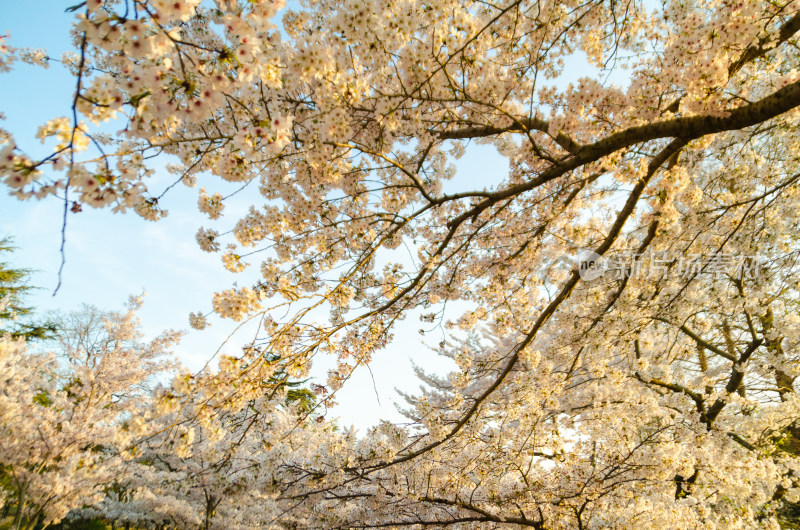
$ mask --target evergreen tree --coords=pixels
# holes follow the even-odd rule
[[[55,324],[48,322],[37,322],[31,319],[33,309],[24,303],[25,296],[34,288],[27,283],[32,271],[29,269],[15,268],[9,263],[1,259],[14,251],[11,238],[4,237],[0,238],[0,301],[5,301],[0,306],[0,335],[10,334],[14,337],[23,337],[27,340],[47,339],[54,338],[56,330]]]

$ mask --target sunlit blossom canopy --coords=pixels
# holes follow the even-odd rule
[[[160,220],[163,189],[147,188],[156,163],[164,159],[177,184],[202,182],[197,207],[214,224],[197,230],[197,243],[235,273],[258,269],[258,280],[211,294],[209,307],[190,316],[193,327],[204,328],[210,312],[235,321],[257,320],[261,335],[239,358],[226,358],[217,371],[183,377],[164,407],[173,412],[191,401],[184,423],[210,430],[214,411],[236,411],[269,393],[271,376],[305,377],[315,354],[335,355],[339,361],[319,395],[324,401],[389,342],[396,322],[410,315],[444,331],[441,353],[455,361],[458,370],[445,377],[421,375],[429,390],[407,399],[416,430],[382,424],[364,441],[313,424],[298,437],[331,436],[318,450],[272,452],[268,462],[286,521],[311,526],[513,525],[552,528],[650,526],[744,528],[777,525],[776,509],[799,500],[800,408],[795,391],[800,330],[797,265],[800,75],[798,65],[799,1],[761,1],[314,1],[289,10],[280,1],[91,0],[75,7],[74,53],[63,59],[77,81],[72,108],[42,126],[38,136],[55,150],[46,159],[30,157],[3,131],[0,176],[18,198],[44,198],[56,207],[94,206]],[[457,179],[454,162],[476,143],[491,145],[509,166],[474,183]],[[238,183],[253,205],[243,217],[231,220],[223,211],[227,197],[213,188],[221,180]],[[0,66],[41,57],[3,42]],[[565,64],[581,64],[582,74],[568,84]],[[584,274],[605,262],[606,274]]]

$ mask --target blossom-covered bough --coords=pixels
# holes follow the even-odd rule
[[[793,1],[500,1],[314,1],[284,12],[280,31],[272,22],[283,2],[218,0],[90,0],[75,7],[75,55],[64,59],[77,78],[71,114],[44,124],[39,136],[57,145],[45,159],[30,158],[3,132],[0,175],[19,198],[58,196],[67,215],[87,204],[159,220],[161,191],[146,188],[154,156],[167,155],[177,185],[205,181],[197,205],[216,225],[198,230],[197,242],[233,272],[260,266],[260,281],[214,294],[212,308],[222,318],[259,320],[259,344],[211,372],[181,378],[175,392],[163,393],[162,413],[185,417],[165,429],[212,429],[214,413],[240,414],[283,379],[306,376],[313,355],[337,355],[327,388],[334,391],[390,341],[395,323],[411,313],[451,331],[441,350],[459,369],[445,378],[423,375],[431,390],[408,401],[419,432],[382,423],[363,441],[308,421],[280,438],[283,449],[259,463],[275,491],[273,519],[256,523],[324,527],[459,526],[513,525],[540,528],[663,526],[774,527],[781,510],[799,500],[800,411],[794,385],[798,372],[798,140],[800,3]],[[492,145],[508,163],[508,172],[487,175],[472,187],[455,178],[454,164],[472,142]],[[227,198],[213,189],[215,178],[240,183],[254,204],[243,218],[231,221],[222,214]],[[583,58],[585,75],[564,87],[565,63]],[[123,125],[118,135],[96,134],[92,125],[111,120]],[[329,439],[328,443],[292,443],[293,436]],[[6,45],[1,67],[20,52]],[[246,424],[271,428],[254,412]],[[203,312],[191,316],[195,327],[207,325]]]

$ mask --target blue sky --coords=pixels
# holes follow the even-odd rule
[[[10,258],[13,266],[34,269],[31,284],[41,287],[29,301],[41,311],[52,309],[70,310],[85,302],[106,309],[120,308],[130,294],[148,293],[141,315],[144,332],[151,337],[165,329],[188,329],[188,312],[209,309],[212,292],[229,287],[232,282],[247,283],[243,278],[223,270],[218,256],[201,252],[193,238],[198,227],[209,223],[196,211],[197,189],[175,187],[161,203],[170,213],[166,219],[153,224],[134,215],[116,215],[107,210],[85,209],[81,213],[68,215],[66,261],[61,289],[52,297],[57,280],[62,209],[64,205],[52,197],[43,201],[19,202],[0,188],[0,235],[12,235],[19,250]],[[412,369],[412,360],[427,369],[442,371],[449,366],[425,347],[417,330],[422,326],[412,317],[399,324],[394,343],[374,359],[370,372],[361,368],[338,394],[339,405],[330,413],[344,423],[364,428],[382,419],[400,420],[394,406],[397,396],[394,387],[413,392],[418,384]],[[56,63],[46,70],[18,63],[12,72],[0,75],[0,111],[7,117],[0,125],[11,132],[23,150],[43,149],[33,137],[37,127],[51,118],[68,115],[74,80]],[[43,48],[54,58],[71,48],[68,30],[72,17],[63,10],[77,1],[39,0],[37,16],[32,16],[31,2],[0,2],[0,34],[11,33],[10,45]],[[176,353],[191,369],[199,369],[215,352],[233,328],[230,322],[213,319],[211,327],[203,331],[189,330]],[[458,164],[457,182],[497,182],[506,172],[507,164],[491,147],[472,146]],[[245,194],[226,207],[228,223],[249,206]],[[333,366],[333,359],[318,359],[312,372],[323,381],[327,368]],[[150,189],[163,188],[172,181],[163,171],[156,173]],[[222,346],[224,352],[235,354],[245,337]],[[217,181],[199,179],[211,191],[227,191]],[[585,61],[579,60],[571,72],[588,73]],[[438,336],[430,340],[434,344],[442,339]],[[577,76],[564,76],[564,83]]]

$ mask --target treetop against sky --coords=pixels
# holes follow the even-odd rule
[[[284,502],[311,503],[288,511],[309,525],[513,524],[538,528],[659,524],[732,526],[777,525],[776,510],[798,501],[799,406],[794,387],[800,338],[797,265],[798,141],[800,3],[793,1],[618,2],[506,1],[306,2],[288,9],[281,1],[91,0],[74,6],[73,50],[61,59],[72,74],[68,100],[35,133],[48,150],[26,148],[11,129],[0,134],[0,176],[14,197],[44,204],[68,222],[94,208],[168,224],[166,201],[181,188],[195,188],[199,222],[192,238],[202,251],[216,255],[235,280],[209,289],[207,301],[189,316],[192,327],[204,329],[212,317],[250,325],[252,341],[243,351],[220,356],[219,367],[181,376],[155,399],[155,410],[178,418],[160,434],[191,445],[190,429],[213,429],[215,413],[233,422],[253,401],[267,407],[284,380],[309,377],[312,359],[332,362],[324,384],[315,387],[322,406],[384,350],[405,340],[408,320],[437,338],[439,353],[455,367],[447,376],[418,373],[427,388],[407,397],[410,427],[383,423],[358,443],[347,433],[334,437],[323,419],[298,435],[308,443],[316,436],[336,439],[316,453],[292,452],[289,440],[270,462]],[[456,162],[473,154],[477,144],[495,149],[505,170],[459,179]],[[0,65],[47,62],[45,55],[5,41]],[[564,68],[584,56],[592,68],[570,74]]]

